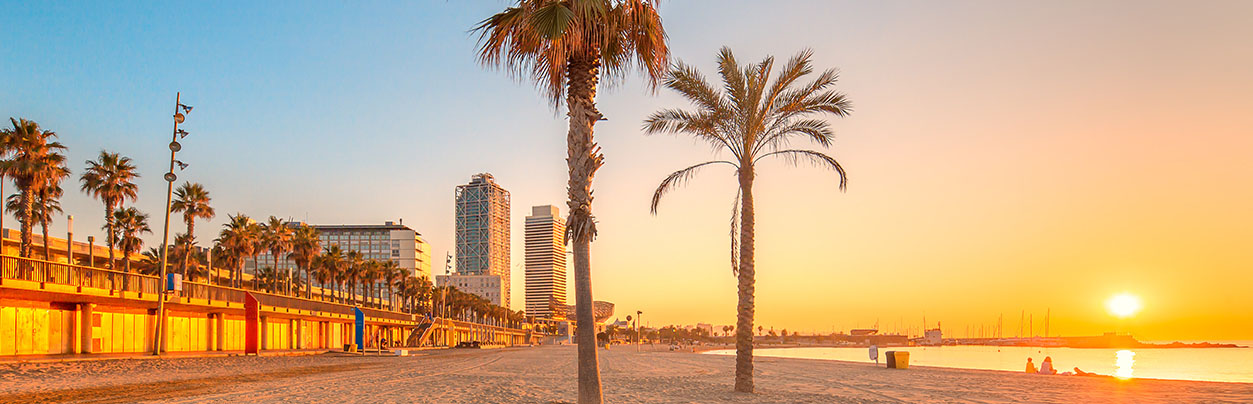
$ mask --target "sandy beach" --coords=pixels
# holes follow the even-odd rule
[[[408,357],[351,356],[342,354],[266,357],[228,357],[106,360],[52,363],[0,363],[0,402],[83,402],[100,403],[147,402],[285,402],[352,403],[404,402],[445,403],[561,403],[574,401],[576,389],[573,346],[505,349],[424,351]],[[640,353],[626,346],[600,352],[607,403],[834,403],[964,402],[981,403],[1046,402],[1175,403],[1184,402],[1253,402],[1253,384],[1047,376],[1037,376],[1005,372],[918,367],[907,370],[888,370],[867,364],[801,359],[757,358],[757,394],[731,393],[733,357],[657,351]]]

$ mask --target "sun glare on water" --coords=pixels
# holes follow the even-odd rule
[[[1109,299],[1106,304],[1110,313],[1121,318],[1129,317],[1135,314],[1141,309],[1142,305],[1139,298],[1128,293],[1123,293],[1114,296]]]

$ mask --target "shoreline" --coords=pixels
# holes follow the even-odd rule
[[[577,391],[574,346],[548,346],[482,350],[432,350],[405,357],[324,355],[248,357],[173,358],[166,360],[115,360],[57,363],[0,363],[0,402],[83,401],[110,394],[112,402],[155,401],[204,402],[273,401],[329,403],[377,402],[500,403],[573,403]],[[782,403],[815,402],[889,403],[906,402],[1238,402],[1253,398],[1253,384],[1245,383],[1144,379],[1121,380],[1111,377],[1043,377],[1003,371],[920,366],[905,370],[892,370],[863,363],[820,359],[759,357],[755,359],[757,393],[747,394],[732,392],[734,357],[650,349],[621,349],[599,350],[606,402]]]

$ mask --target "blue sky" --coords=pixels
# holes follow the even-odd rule
[[[921,318],[916,299],[895,306],[876,299],[882,279],[910,279],[911,296],[930,302],[958,293],[971,298],[925,313],[955,327],[995,318],[996,311],[1045,310],[1048,303],[1021,296],[1015,289],[1072,290],[1077,307],[1051,306],[1054,317],[1072,315],[1075,332],[1100,332],[1099,318],[1076,315],[1115,291],[1142,290],[1146,297],[1146,326],[1172,336],[1180,317],[1150,317],[1157,301],[1197,310],[1242,312],[1213,322],[1253,321],[1241,290],[1211,291],[1207,283],[1175,274],[1198,273],[1249,280],[1248,228],[1253,228],[1251,143],[1253,72],[1253,2],[956,2],[664,1],[661,8],[674,55],[711,73],[717,48],[730,45],[744,62],[813,48],[817,68],[837,67],[857,110],[847,119],[833,120],[838,136],[833,153],[851,172],[849,192],[838,193],[831,173],[774,164],[762,166],[758,191],[759,320],[799,331],[869,325],[881,318]],[[159,242],[171,108],[177,91],[193,107],[179,159],[191,165],[179,178],[204,183],[213,195],[219,218],[197,228],[200,241],[212,239],[230,212],[324,223],[376,223],[401,218],[432,242],[437,266],[452,243],[453,188],[477,172],[491,172],[512,193],[516,308],[521,308],[521,223],[533,204],[565,205],[564,114],[555,112],[531,85],[475,63],[473,24],[511,3],[497,0],[406,2],[0,2],[7,18],[0,39],[0,114],[31,119],[60,134],[76,177],[102,147],[133,157],[143,175],[137,208],[152,215],[149,243]],[[734,189],[729,173],[711,171],[666,200],[655,218],[646,211],[653,187],[669,172],[707,158],[708,149],[689,140],[640,135],[639,122],[657,108],[686,106],[680,98],[632,79],[600,94],[598,107],[610,118],[595,129],[608,161],[597,177],[596,208],[602,231],[594,254],[597,296],[652,313],[645,318],[663,323],[732,322],[735,289],[727,265],[726,224]],[[76,217],[76,238],[99,230],[102,206],[81,193],[68,191],[62,206]],[[1076,289],[1069,279],[1005,278],[1004,273],[1052,273],[1058,271],[1097,278]],[[1225,335],[1250,335],[1246,326]],[[1004,302],[991,309],[978,301]]]

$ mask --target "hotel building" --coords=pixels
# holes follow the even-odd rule
[[[451,285],[463,291],[474,294],[489,300],[494,304],[509,308],[511,304],[510,291],[510,193],[495,182],[491,174],[483,173],[474,175],[469,184],[457,186],[455,192],[455,238],[456,274],[437,276],[437,283],[442,286]]]
[[[358,250],[364,259],[373,259],[383,261],[393,261],[413,275],[431,279],[430,246],[418,232],[400,223],[388,221],[380,225],[310,225],[319,231],[323,251],[335,245],[345,252]],[[268,250],[261,250],[255,261],[251,258],[245,259],[245,272],[255,274],[256,267],[272,267],[282,272],[290,268],[293,274],[299,273],[292,259],[285,257],[276,261]],[[292,223],[293,227],[300,223]]]
[[[564,308],[566,304],[566,274],[565,221],[561,216],[557,207],[550,205],[532,206],[532,214],[525,219],[525,310],[527,315],[538,318],[554,318],[554,308]],[[562,310],[556,310],[559,316]]]

